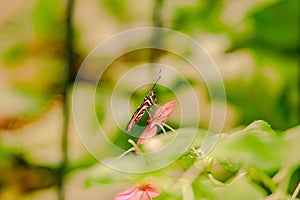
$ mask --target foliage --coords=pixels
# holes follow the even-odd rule
[[[291,130],[289,130],[279,135],[271,129],[270,125],[263,121],[257,121],[242,130],[223,135],[218,142],[214,149],[205,158],[200,158],[196,154],[190,153],[184,155],[172,165],[161,170],[150,173],[132,176],[129,180],[121,178],[118,173],[105,167],[100,167],[96,172],[92,173],[86,183],[112,184],[122,182],[140,182],[150,180],[163,188],[163,195],[156,199],[188,199],[186,196],[192,195],[195,199],[211,199],[238,198],[242,196],[246,199],[260,199],[268,197],[278,199],[288,199],[294,192],[299,179],[295,170],[299,167],[298,145],[296,141],[299,141],[299,126]],[[163,143],[166,137],[173,133],[168,133],[168,135],[159,135],[154,137]],[[119,164],[127,165],[128,159],[123,159]],[[175,176],[169,176],[174,173],[178,174]],[[200,131],[197,137],[201,137]],[[185,159],[188,157],[192,157],[192,159]]]
[[[222,18],[222,11],[226,6],[227,1],[203,1],[195,7],[181,7],[176,10],[173,25],[176,30],[192,33],[199,29],[205,32],[229,35],[231,45],[225,50],[228,55],[245,51],[250,53],[254,60],[256,66],[252,66],[254,69],[254,73],[250,80],[242,80],[242,76],[235,79],[225,80],[228,101],[236,106],[241,113],[241,118],[240,123],[245,125],[256,119],[263,119],[268,121],[277,129],[284,129],[292,127],[299,123],[299,92],[299,66],[298,59],[300,50],[299,41],[299,18],[300,14],[299,7],[299,1],[295,0],[288,1],[262,2],[249,9],[240,22],[234,25],[226,23]],[[238,67],[242,69],[248,66],[241,62]]]
[[[62,152],[62,128],[66,115],[72,117],[72,105],[71,98],[64,99],[64,95],[69,96],[72,91],[72,85],[66,82],[68,76],[66,48],[66,11],[67,1],[38,0],[25,2],[15,1],[3,3],[0,20],[0,199],[56,199],[56,189],[66,185],[66,192],[69,199],[80,199],[92,196],[97,200],[102,194],[104,199],[108,199],[124,189],[132,187],[142,181],[151,182],[160,187],[163,193],[155,199],[241,199],[290,199],[299,182],[300,165],[299,154],[300,129],[299,104],[299,46],[300,1],[296,0],[231,1],[227,0],[175,1],[157,0],[141,2],[109,0],[76,1],[74,12],[74,52],[76,56],[73,61],[74,65],[72,70],[76,72],[87,53],[99,43],[115,33],[132,28],[156,24],[182,32],[190,36],[205,46],[219,67],[224,78],[227,100],[226,104],[228,111],[225,131],[233,130],[221,136],[217,144],[207,157],[200,157],[195,150],[201,147],[210,119],[209,108],[211,104],[207,89],[193,77],[193,71],[187,78],[200,99],[201,115],[197,135],[191,149],[183,153],[174,163],[163,169],[143,174],[128,174],[115,171],[98,163],[83,146],[72,122],[64,125],[69,127],[68,143],[65,148],[67,152],[68,165],[60,172]],[[105,125],[112,143],[125,150],[131,148],[128,139],[137,140],[138,130],[133,130],[133,135],[127,135],[113,123],[109,101],[113,89],[119,77],[134,66],[149,62],[150,50],[140,50],[120,56],[103,75],[101,87],[97,89],[95,106],[98,122]],[[170,83],[169,88],[158,85],[156,93],[162,103],[176,98],[172,91],[178,95],[184,95],[186,91],[186,84],[177,79]],[[178,70],[185,71],[186,65],[172,57],[167,52],[157,51],[157,62],[174,66],[179,65]],[[136,164],[137,168],[143,168],[149,163],[132,153],[119,160],[120,165]],[[147,90],[146,86],[133,92],[130,100],[133,110],[139,106]],[[175,136],[167,127],[167,135],[159,134],[152,139],[165,145]],[[180,127],[180,119],[175,115],[167,123],[178,131]],[[186,128],[179,137],[181,141],[176,145],[184,146],[190,129]],[[101,141],[96,141],[102,153],[109,154],[111,149],[103,145]],[[68,180],[63,184],[58,181],[58,173],[68,175]],[[128,85],[123,85],[124,93],[117,97],[121,100],[128,94]],[[175,150],[165,155],[169,159],[176,156]],[[147,113],[138,125],[147,124]],[[83,97],[90,88],[83,86]],[[70,109],[70,113],[64,113],[64,105]],[[92,71],[86,75],[95,79]],[[102,57],[96,65],[101,67]],[[146,80],[148,74],[139,76]],[[89,187],[82,187],[84,181]],[[156,160],[165,159],[156,156]],[[82,108],[87,108],[83,101]],[[190,49],[186,49],[188,57]],[[113,160],[114,156],[106,159]]]

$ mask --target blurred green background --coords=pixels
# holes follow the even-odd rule
[[[0,4],[0,154],[0,200],[17,199],[111,199],[119,190],[117,186],[99,185],[89,188],[84,187],[85,177],[98,165],[96,160],[90,156],[81,143],[74,128],[69,110],[72,81],[77,70],[84,59],[95,46],[112,35],[128,29],[149,26],[158,26],[173,29],[186,34],[198,41],[207,51],[218,67],[224,80],[227,98],[227,113],[224,132],[248,125],[255,120],[263,119],[271,124],[272,128],[280,133],[299,124],[299,59],[300,45],[299,36],[300,2],[296,0],[256,0],[252,1],[226,0],[173,0],[146,0],[142,1],[132,0],[75,0],[72,12],[68,13],[69,1],[39,0],[34,1],[2,0]],[[104,80],[107,83],[98,95],[109,93],[120,74],[135,65],[148,60],[147,51],[121,57],[112,69],[105,73]],[[208,129],[210,116],[209,111],[210,103],[205,87],[195,83],[197,95],[203,99],[199,104],[200,109],[206,113],[201,119],[199,128]],[[99,120],[105,122],[112,120],[104,116],[105,106],[101,104],[97,105]],[[160,62],[172,63],[167,56],[161,55]],[[141,99],[145,93],[141,92],[136,95]],[[112,122],[105,125],[109,129]],[[67,115],[70,119],[66,125]],[[193,75],[189,79],[193,83]],[[72,22],[68,21],[71,14]]]

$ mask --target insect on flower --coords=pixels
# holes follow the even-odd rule
[[[172,113],[174,109],[174,106],[176,103],[175,99],[159,107],[154,111],[153,115],[148,118],[147,122],[149,123],[140,136],[136,144],[133,140],[129,139],[128,142],[133,145],[133,147],[124,152],[118,159],[122,158],[125,155],[129,152],[133,150],[134,150],[136,155],[137,154],[141,151],[140,150],[138,146],[139,145],[146,143],[146,140],[156,135],[158,131],[158,126],[162,129],[165,134],[166,132],[164,126],[171,130],[172,132],[176,133],[176,131],[171,127],[165,123],[165,121]]]
[[[174,110],[174,105],[177,103],[175,102],[177,101],[173,100],[169,102],[160,107],[154,112],[152,117],[151,117],[147,120],[149,124],[148,125],[142,133],[140,137],[137,142],[137,146],[138,145],[145,143],[145,140],[152,137],[157,134],[158,128],[159,126],[165,133],[163,126],[165,126],[170,129],[174,132],[176,132],[175,130],[165,123],[164,123],[167,118],[171,115]],[[135,152],[136,153],[140,152],[136,149]]]
[[[130,132],[132,128],[139,122],[146,112],[148,108],[155,104],[156,99],[155,95],[156,94],[152,91],[161,77],[160,75],[152,87],[150,91],[146,97],[145,96],[144,100],[141,105],[140,105],[132,116],[129,122],[126,127],[126,131]]]

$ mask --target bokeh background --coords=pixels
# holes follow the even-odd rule
[[[173,0],[127,0],[123,1],[113,0],[76,0],[72,1],[34,0],[23,1],[19,0],[0,1],[0,200],[33,199],[109,199],[120,190],[118,185],[94,185],[88,188],[84,181],[99,164],[85,149],[79,139],[73,124],[70,110],[72,84],[77,70],[84,59],[97,44],[115,34],[133,28],[155,26],[173,29],[186,34],[194,39],[202,45],[217,65],[223,77],[227,96],[227,114],[224,128],[224,132],[248,125],[255,120],[261,119],[267,121],[278,133],[299,125],[299,44],[300,4],[299,0],[255,0],[251,1],[229,0]],[[143,51],[121,56],[103,76],[104,87],[99,88],[99,96],[109,93],[120,75],[134,66],[153,59],[165,64],[178,66],[184,68],[185,64],[161,52]],[[195,88],[200,99],[199,108],[208,115],[202,114],[199,128],[208,129],[210,117],[210,101],[208,92],[203,83],[193,82],[193,71],[188,72],[189,79]],[[105,123],[108,130],[114,123],[104,115],[106,107],[100,103],[96,105],[99,120]],[[134,94],[141,99],[147,89]],[[116,135],[120,130],[112,129]],[[135,101],[134,108],[141,102]]]

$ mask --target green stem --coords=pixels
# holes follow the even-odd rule
[[[171,130],[172,132],[177,133],[177,131],[175,130],[170,126],[165,123],[162,122],[162,126],[163,125]]]
[[[66,76],[66,81],[62,92],[63,98],[63,112],[64,118],[61,139],[61,148],[62,156],[60,165],[58,169],[58,173],[57,194],[59,200],[65,200],[65,177],[67,169],[68,155],[68,141],[69,113],[68,90],[70,85],[72,84],[74,76],[73,75],[74,64],[73,43],[73,26],[72,21],[74,5],[74,0],[68,0],[66,11],[66,33],[65,31],[66,37],[66,67],[67,71]]]
[[[131,139],[129,139],[128,142],[133,145],[133,146],[135,149],[136,150],[140,151],[140,150],[136,143]]]
[[[153,27],[163,27],[162,20],[162,11],[164,0],[154,0],[154,5],[152,17],[152,23]],[[161,46],[162,40],[162,32],[160,31],[154,31],[151,40],[151,44],[157,48],[158,48]],[[152,49],[150,53],[149,63],[156,63],[158,60],[160,56],[160,52],[156,49]]]
[[[132,147],[120,155],[117,159],[118,161],[120,159],[128,153],[136,149],[133,147]]]
[[[164,133],[165,134],[167,134],[164,128],[160,123],[156,123],[162,130]]]
[[[299,182],[291,198],[291,200],[295,200],[297,195],[298,195],[300,188],[300,182]]]

